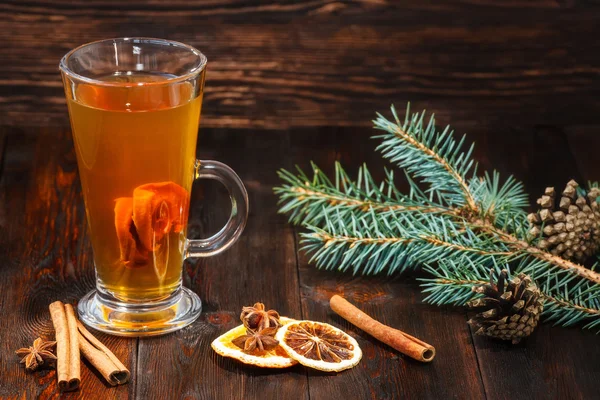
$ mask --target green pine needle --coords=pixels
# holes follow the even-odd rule
[[[377,148],[385,158],[404,171],[409,187],[408,193],[402,193],[394,183],[394,170],[385,171],[386,179],[376,183],[366,165],[360,167],[354,179],[337,162],[333,179],[329,179],[315,164],[311,163],[312,174],[307,174],[298,167],[296,174],[282,169],[278,173],[283,185],[273,189],[279,197],[280,212],[288,214],[291,222],[308,230],[301,234],[302,250],[311,255],[310,261],[321,268],[367,275],[372,274],[392,275],[420,267],[431,277],[422,279],[426,302],[438,305],[463,305],[477,295],[470,288],[487,282],[490,268],[499,272],[502,268],[530,275],[542,291],[546,304],[544,313],[548,320],[562,326],[569,326],[579,323],[585,328],[600,331],[600,274],[537,249],[528,238],[526,212],[529,202],[523,184],[512,177],[502,181],[496,171],[477,176],[477,166],[472,157],[473,145],[465,146],[465,135],[457,141],[449,127],[442,131],[436,130],[433,116],[425,123],[425,112],[411,115],[408,109],[403,123],[392,106],[393,122],[379,114],[374,124],[381,133],[373,137],[382,142]],[[590,183],[587,187],[597,187],[598,183]]]

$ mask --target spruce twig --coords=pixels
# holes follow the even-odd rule
[[[508,246],[516,252],[524,252],[540,260],[567,271],[569,271],[582,277],[583,278],[600,285],[600,275],[598,272],[588,269],[581,265],[569,260],[565,259],[542,250],[523,240],[521,240],[507,233],[500,230],[488,223],[482,223],[479,225],[477,223],[473,226],[479,226],[482,230],[486,230],[491,234],[498,235],[499,239],[508,244]]]
[[[309,176],[299,169],[296,175],[283,169],[278,173],[284,184],[273,190],[280,196],[281,213],[289,213],[291,222],[305,227],[309,232],[301,234],[303,250],[312,254],[311,262],[322,268],[344,271],[351,270],[354,274],[397,273],[420,266],[433,277],[424,280],[425,301],[437,304],[463,304],[476,296],[470,289],[474,285],[486,282],[490,267],[500,271],[500,267],[530,275],[539,286],[547,303],[545,314],[549,320],[564,326],[586,321],[584,328],[600,328],[600,276],[598,272],[539,249],[527,236],[527,214],[528,200],[522,184],[512,177],[502,183],[498,173],[476,175],[477,166],[471,158],[473,144],[463,151],[465,137],[455,141],[449,127],[440,132],[436,130],[433,116],[426,124],[424,113],[410,115],[408,108],[405,120],[402,124],[392,106],[393,122],[378,114],[374,124],[382,133],[375,136],[381,143],[377,148],[388,159],[404,171],[411,190],[405,195],[395,186],[393,170],[387,171],[384,182],[375,182],[365,164],[360,168],[354,181],[336,162],[334,179],[330,180],[315,164],[311,164],[313,175]]]
[[[384,157],[398,164],[410,174],[431,185],[429,191],[436,194],[450,203],[465,203],[468,208],[474,212],[478,212],[478,206],[467,184],[467,175],[474,172],[476,166],[470,158],[474,145],[470,147],[466,153],[459,152],[466,138],[465,134],[457,144],[448,126],[442,133],[436,133],[434,116],[431,117],[428,124],[424,126],[425,110],[420,114],[415,114],[409,122],[410,109],[407,107],[406,120],[403,128],[393,106],[392,113],[396,122],[391,122],[378,113],[378,117],[374,122],[375,128],[384,131],[384,134],[373,136],[384,140],[376,149],[382,152]],[[411,162],[418,159],[427,164]],[[457,195],[449,198],[447,193],[454,193]]]

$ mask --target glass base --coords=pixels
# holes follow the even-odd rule
[[[92,328],[112,335],[134,337],[162,335],[178,330],[192,323],[201,315],[201,301],[198,295],[185,287],[181,287],[169,297],[160,301],[148,303],[126,303],[119,300],[110,295],[94,290],[83,297],[78,304],[78,312],[80,320],[85,324]]]

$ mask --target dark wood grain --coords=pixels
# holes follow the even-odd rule
[[[0,333],[0,397],[39,398],[59,398],[54,370],[27,375],[13,352],[18,348],[28,346],[39,336],[51,341],[54,335],[47,306],[55,300],[74,303],[95,284],[90,245],[85,234],[84,209],[70,134],[64,131],[43,131],[34,136],[8,129],[2,177],[0,183],[0,250],[2,285],[0,292],[0,314],[3,318]],[[134,385],[111,388],[84,362],[81,390],[60,398],[85,398],[90,393],[103,393],[113,398],[127,398]],[[134,368],[136,360],[136,341],[98,334],[99,338],[127,365]]]
[[[597,155],[599,146],[600,132],[600,125],[576,125],[565,128],[570,151],[571,151],[582,177],[581,184],[587,183],[587,181],[600,182],[600,166]]]
[[[351,370],[334,375],[321,374],[310,370],[310,399],[349,398],[399,399],[406,398],[484,398],[484,391],[464,314],[460,309],[442,309],[421,303],[423,297],[416,283],[390,282],[384,278],[354,278],[334,273],[316,272],[303,257],[300,271],[305,318],[327,322],[343,329],[356,337],[363,351],[363,358],[360,364]],[[403,330],[433,344],[437,351],[436,359],[431,364],[423,364],[413,360],[384,345],[341,319],[329,309],[329,298],[336,293],[342,295],[373,317],[386,324]],[[443,319],[443,328],[439,323]]]
[[[477,338],[473,349],[463,310],[422,305],[418,286],[411,280],[362,279],[317,271],[301,256],[297,280],[293,232],[283,217],[277,215],[271,188],[276,182],[274,170],[312,158],[330,172],[334,160],[341,160],[352,172],[361,160],[367,160],[374,174],[380,177],[383,164],[373,149],[375,142],[368,139],[371,129],[324,128],[316,130],[303,129],[277,133],[214,129],[201,130],[199,157],[223,160],[239,171],[249,189],[252,205],[248,230],[238,245],[222,255],[186,266],[186,282],[204,298],[205,312],[199,322],[175,335],[139,341],[139,362],[135,364],[135,341],[101,336],[124,359],[129,361],[137,379],[129,386],[116,389],[106,388],[84,367],[85,384],[79,396],[114,391],[115,395],[136,398],[160,398],[172,392],[188,398],[257,398],[265,392],[282,396],[293,392],[303,398],[348,398],[355,393],[363,398],[417,397],[422,398],[471,396],[495,398],[518,398],[520,388],[528,395],[544,389],[552,398],[591,398],[595,392],[596,365],[586,360],[596,359],[597,336],[577,328],[563,329],[543,325],[534,336],[518,347]],[[37,131],[33,134],[9,128],[0,187],[2,191],[2,276],[8,279],[2,291],[0,307],[8,322],[22,329],[1,331],[3,342],[32,341],[30,328],[49,335],[51,331],[45,308],[52,298],[74,301],[93,285],[89,245],[81,232],[85,229],[72,149],[66,131]],[[299,366],[287,372],[270,372],[245,367],[214,355],[207,345],[219,334],[235,325],[239,306],[259,299],[275,305],[286,315],[326,321],[343,328],[358,338],[366,357],[356,369],[335,375],[308,372]],[[472,136],[478,143],[476,154],[486,169],[495,166],[504,173],[513,172],[534,193],[549,184],[558,184],[573,177],[593,178],[594,158],[576,156],[599,145],[593,129],[536,127],[532,130],[516,127],[502,135],[492,127],[483,127]],[[430,366],[410,361],[332,315],[326,302],[332,293],[342,293],[373,316],[433,342],[438,348],[438,356]],[[11,361],[13,349],[4,344],[0,365],[3,377],[0,395],[6,398],[25,394],[55,397],[53,372],[24,376],[15,360]],[[226,199],[218,186],[203,182],[195,186],[190,231],[195,235],[206,235],[221,225],[227,212]],[[273,285],[264,276],[266,271],[281,285]],[[23,305],[15,307],[15,300],[25,293]]]
[[[250,213],[247,227],[240,241],[225,253],[210,258],[202,259],[188,265],[186,283],[199,294],[203,302],[203,313],[200,320],[184,330],[162,338],[141,340],[139,350],[139,377],[137,393],[139,399],[169,398],[173,392],[183,397],[210,399],[235,399],[262,398],[266,392],[268,398],[307,398],[307,379],[305,371],[300,368],[293,368],[288,371],[268,370],[244,365],[239,362],[216,355],[209,345],[219,335],[240,324],[239,315],[242,307],[260,301],[270,308],[275,308],[283,315],[299,318],[301,314],[293,231],[283,216],[276,215],[276,200],[271,188],[276,182],[275,172],[289,151],[286,131],[276,135],[249,135],[245,130],[201,130],[198,152],[200,159],[219,159],[238,171],[248,189],[250,205]],[[206,236],[215,232],[223,225],[231,206],[225,193],[218,192],[217,187],[201,180],[193,186],[194,199],[190,222],[191,235]]]
[[[237,245],[219,256],[185,263],[184,282],[203,298],[204,311],[199,321],[182,331],[164,337],[139,340],[98,335],[134,372],[131,384],[111,389],[84,363],[82,390],[60,398],[203,399],[381,399],[394,398],[585,399],[598,397],[597,378],[600,374],[598,336],[593,332],[542,325],[531,338],[516,346],[472,336],[465,309],[425,306],[415,276],[361,278],[316,270],[298,250],[298,234],[277,211],[272,188],[278,182],[274,171],[297,163],[307,169],[312,158],[328,173],[337,159],[353,174],[364,160],[378,179],[385,164],[375,152],[369,126],[376,110],[388,115],[388,106],[395,102],[401,115],[408,100],[414,110],[427,109],[437,114],[439,125],[450,124],[477,144],[474,154],[483,170],[497,169],[524,182],[532,204],[546,186],[563,186],[568,179],[600,180],[600,165],[595,154],[600,142],[597,114],[600,108],[600,5],[599,1],[517,0],[407,1],[365,0],[343,1],[321,0],[284,1],[217,0],[211,1],[5,0],[0,3],[0,316],[0,399],[58,398],[54,371],[25,374],[13,352],[39,335],[49,338],[53,335],[46,307],[54,299],[74,302],[94,286],[93,266],[58,66],[59,58],[74,46],[98,39],[123,36],[163,37],[192,44],[205,52],[209,59],[198,156],[228,163],[240,174],[249,191],[251,205],[248,227]],[[323,374],[298,366],[282,372],[251,368],[213,354],[209,344],[214,338],[237,324],[240,307],[259,300],[291,317],[321,320],[343,328],[356,337],[364,351],[364,359],[356,368],[337,374]],[[437,347],[438,355],[431,365],[419,364],[378,343],[330,312],[327,299],[339,292],[365,311],[388,324],[422,337]],[[228,217],[228,199],[218,182],[195,183],[189,230],[194,238],[214,233]]]
[[[596,398],[598,394],[597,377],[600,372],[600,366],[596,361],[600,355],[597,336],[593,332],[583,331],[578,327],[566,329],[543,324],[537,330],[535,334],[522,344],[516,345],[494,341],[481,337],[475,337],[475,345],[483,379],[485,384],[487,399],[511,399],[528,397],[538,399],[589,399]]]
[[[393,102],[402,108],[410,100],[419,108],[435,109],[456,123],[476,124],[483,116],[490,122],[520,123],[534,117],[547,124],[592,123],[600,103],[600,71],[597,56],[600,44],[591,38],[599,36],[600,7],[589,2],[562,3],[553,1],[517,2],[481,1],[458,2],[386,1],[333,2],[326,0],[275,2],[226,1],[202,2],[104,2],[32,1],[10,0],[0,4],[0,125],[64,125],[68,123],[57,65],[63,54],[77,45],[99,39],[118,36],[158,36],[190,43],[205,52],[209,58],[203,124],[208,127],[278,128],[327,125],[368,126],[374,111],[387,109]]]

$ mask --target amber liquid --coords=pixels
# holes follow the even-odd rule
[[[133,75],[111,76],[100,79],[120,84],[113,86],[104,86],[80,84],[72,95],[67,92],[68,104],[94,257],[99,289],[104,290],[121,300],[144,302],[158,300],[171,294],[180,286],[189,206],[183,197],[190,194],[193,178],[197,135],[203,93],[195,93],[191,83],[160,84],[170,77],[137,73]],[[144,214],[139,211],[138,219],[148,216],[153,222],[149,229],[137,220],[128,228],[123,228],[132,212],[122,211],[120,218],[116,206],[120,198],[135,202],[138,211],[143,208],[140,198],[133,197],[136,187],[164,188],[155,195],[168,200],[152,203],[160,205]],[[178,198],[177,206],[168,207],[172,198]],[[144,244],[141,236],[150,237]]]

